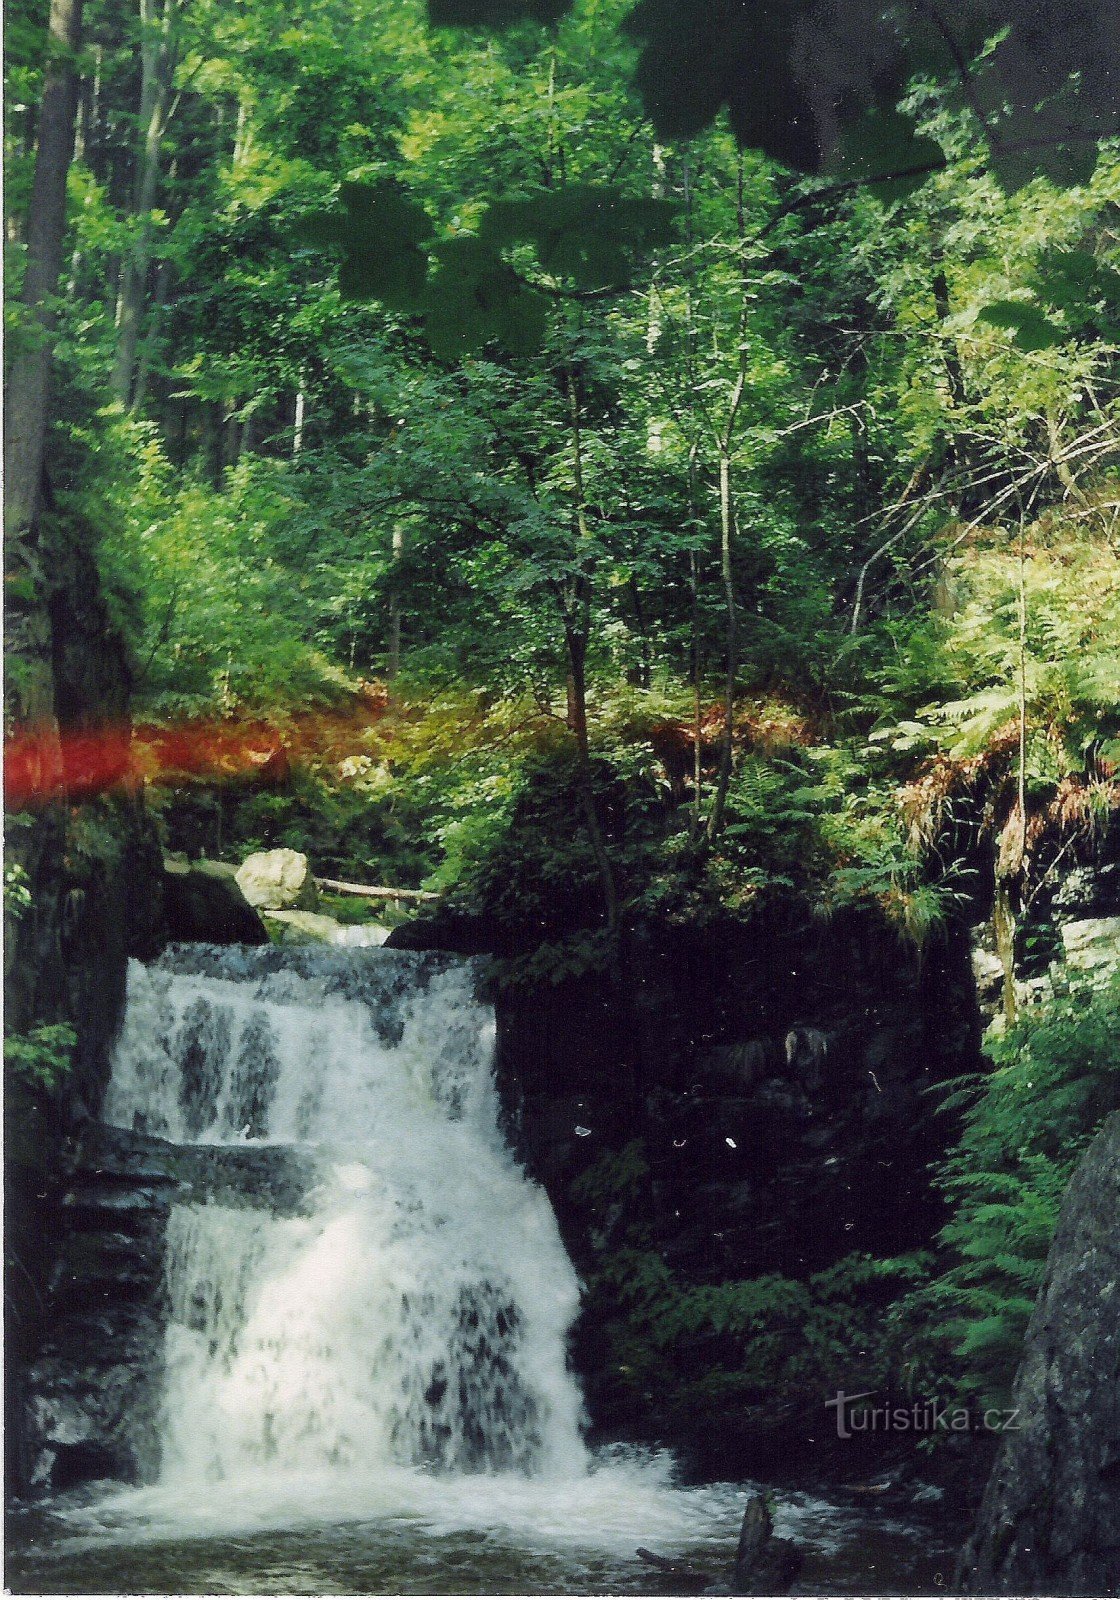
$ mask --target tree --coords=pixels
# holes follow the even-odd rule
[[[37,522],[45,448],[58,289],[64,255],[67,177],[72,159],[79,86],[78,52],[81,45],[83,0],[52,0],[48,32],[49,50],[40,103],[33,183],[27,217],[22,301],[28,313],[9,377],[5,410],[5,523],[10,534],[17,534]]]
[[[180,15],[180,0],[163,0],[162,7],[153,0],[140,0],[140,50],[141,72],[137,121],[137,144],[132,202],[135,238],[126,255],[121,274],[116,350],[110,381],[114,395],[127,408],[131,403],[150,263],[152,218],[160,177],[160,153],[172,106],[173,81],[177,62]]]

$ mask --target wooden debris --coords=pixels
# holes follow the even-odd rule
[[[317,876],[315,880],[320,888],[337,894],[350,895],[371,899],[379,899],[418,902],[433,902],[441,898],[436,892],[379,886],[361,885]]]

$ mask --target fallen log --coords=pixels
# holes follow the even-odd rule
[[[395,900],[418,902],[432,902],[441,898],[436,892],[380,886],[361,885],[317,876],[314,881],[320,888],[336,894],[349,895],[372,899]]]

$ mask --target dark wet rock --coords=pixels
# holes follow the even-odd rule
[[[295,976],[316,987],[324,998],[335,996],[366,1005],[377,1034],[390,1046],[399,1042],[407,1018],[419,995],[451,968],[463,966],[459,957],[439,951],[396,951],[387,958],[379,948],[348,947],[313,944],[279,947],[268,944],[250,949],[190,943],[170,946],[158,959],[159,971],[219,978],[238,982],[246,997],[270,995],[273,983]],[[480,962],[469,968],[481,993],[486,988]]]
[[[27,1375],[27,1429],[31,1444],[31,1486],[59,1490],[92,1478],[111,1477],[130,1483],[150,1480],[158,1470],[156,1421],[163,1364],[163,1321],[155,1304],[129,1301],[63,1315],[53,1324],[50,1335]]]
[[[262,1208],[278,1215],[302,1215],[309,1190],[317,1178],[314,1164],[305,1153],[287,1146],[253,1145],[176,1145],[158,1137],[91,1122],[84,1127],[71,1158],[70,1185],[63,1203],[72,1211],[103,1206],[119,1218],[131,1212],[149,1214],[177,1203],[204,1203]]]
[[[598,1281],[628,1227],[639,1231],[684,1287],[775,1273],[801,1280],[856,1252],[888,1257],[928,1245],[943,1219],[942,1200],[930,1187],[929,1168],[953,1136],[953,1118],[937,1114],[937,1084],[980,1067],[980,1026],[965,928],[953,928],[919,955],[873,910],[845,913],[826,925],[793,897],[762,909],[752,922],[630,929],[624,957],[632,1006],[623,1020],[608,978],[598,972],[503,986],[497,967],[498,1078],[518,1155],[549,1191],[569,1253],[590,1282]],[[715,1399],[676,1407],[670,1385],[627,1385],[605,1329],[625,1313],[595,1290],[576,1332],[574,1350],[597,1434],[671,1441],[693,1473],[738,1476],[817,1460],[820,1452],[819,1395],[790,1408],[776,1393],[729,1407]],[[442,908],[408,925],[409,941],[450,942],[465,930]],[[625,1214],[620,1216],[608,1162],[624,1161]]]
[[[774,1536],[771,1516],[761,1495],[753,1495],[749,1500],[743,1517],[729,1591],[732,1595],[779,1595],[787,1593],[803,1562],[802,1552],[791,1542]]]
[[[1014,1395],[1017,1429],[1005,1437],[957,1576],[959,1587],[971,1594],[1115,1595],[1120,1592],[1120,1112],[1110,1117],[1077,1168],[1063,1204],[1044,1280],[1028,1330]]]
[[[169,939],[175,941],[197,941],[212,944],[239,944],[260,945],[268,942],[268,933],[259,915],[248,903],[233,878],[198,869],[183,870],[175,867],[165,872],[163,893],[165,923]]]
[[[102,789],[116,779],[127,780],[130,667],[127,649],[102,592],[95,560],[97,538],[72,512],[65,518],[52,511],[39,526],[38,594],[14,600],[9,619],[9,651],[20,658],[21,672],[40,686],[36,716],[53,713],[65,737],[66,796],[10,816],[5,841],[7,865],[22,871],[31,902],[24,908],[13,898],[5,908],[5,1023],[10,1032],[23,1033],[43,1023],[70,1023],[78,1035],[72,1072],[56,1094],[34,1093],[13,1085],[6,1104],[6,1406],[8,1487],[26,1488],[29,1453],[21,1433],[23,1372],[42,1339],[48,1282],[54,1262],[60,1157],[65,1136],[82,1112],[97,1112],[108,1079],[111,1048],[123,1011],[127,959],[154,955],[161,942],[162,865],[155,825],[139,794],[123,780],[117,789]]]
[[[151,1480],[158,1470],[156,1417],[162,1385],[166,1309],[163,1276],[167,1227],[173,1204],[204,1204],[261,1209],[280,1216],[303,1214],[318,1176],[314,1164],[297,1150],[264,1146],[176,1146],[162,1139],[88,1121],[69,1145],[65,1163],[67,1177],[54,1222],[60,1245],[47,1296],[47,1333],[22,1380],[22,1436],[27,1458],[27,1488],[58,1491],[98,1477],[136,1483]]]
[[[770,1075],[777,1065],[778,1047],[776,1041],[765,1037],[757,1037],[719,1045],[698,1054],[695,1063],[699,1087],[724,1088],[741,1092],[748,1089],[761,1078]]]
[[[421,913],[392,929],[385,943],[388,948],[413,951],[442,951],[465,955],[479,955],[493,952],[501,941],[500,929],[488,919],[454,911],[442,905],[429,912]]]

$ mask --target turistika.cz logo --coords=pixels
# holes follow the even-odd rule
[[[1017,1431],[1019,1408],[988,1408],[981,1410],[935,1401],[917,1401],[907,1405],[878,1404],[866,1405],[861,1403],[875,1398],[876,1390],[850,1394],[841,1390],[824,1405],[835,1412],[838,1438],[848,1439],[858,1434],[877,1432],[910,1432],[918,1434]]]

